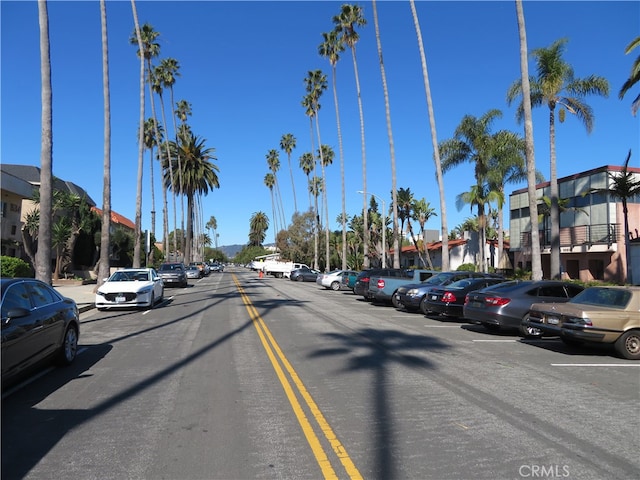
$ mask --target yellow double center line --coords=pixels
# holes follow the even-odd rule
[[[337,479],[338,477],[329,460],[295,393],[291,381],[295,386],[330,445],[344,467],[346,472],[350,479],[362,479],[361,475],[313,399],[275,340],[259,314],[240,284],[236,276],[232,274],[233,279],[268,356],[284,390],[325,479]],[[286,375],[283,367],[289,375],[291,382]]]

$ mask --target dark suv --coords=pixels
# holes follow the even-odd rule
[[[177,263],[162,263],[156,273],[162,278],[164,286],[175,286],[186,287],[188,284],[185,265],[182,263],[175,262]]]

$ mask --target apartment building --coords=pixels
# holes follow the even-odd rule
[[[600,280],[621,283],[640,283],[640,195],[627,199],[630,244],[634,278],[626,278],[627,269],[623,207],[620,200],[611,194],[612,176],[621,175],[622,167],[608,165],[558,179],[560,210],[560,227],[561,271],[564,278],[578,279],[583,281]],[[531,239],[532,223],[529,212],[528,189],[515,190],[509,197],[510,213],[510,248],[516,268],[531,270]],[[550,198],[550,183],[546,182],[536,186],[536,195],[540,214],[532,224],[538,228],[544,278],[550,278],[550,253],[551,249],[550,218],[545,212],[543,197]],[[640,168],[630,166],[628,170],[636,181],[640,181]]]

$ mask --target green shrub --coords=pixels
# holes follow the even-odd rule
[[[9,278],[24,277],[33,277],[33,272],[29,264],[18,258],[6,256],[0,256],[0,276]]]
[[[475,272],[476,270],[476,266],[475,264],[467,263],[468,264],[463,264],[458,267],[457,270],[458,271],[464,271]]]

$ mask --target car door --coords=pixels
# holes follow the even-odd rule
[[[60,345],[64,333],[65,323],[65,318],[64,307],[61,305],[63,301],[56,293],[45,284],[38,282],[28,282],[27,286],[30,291],[31,300],[34,308],[32,312],[34,316],[34,341],[38,350],[36,356],[41,359],[55,352]]]
[[[33,309],[29,292],[25,282],[9,285],[2,300],[1,311],[1,360],[2,379],[25,368],[34,362],[38,349],[36,338],[34,334],[36,316],[32,315]]]

